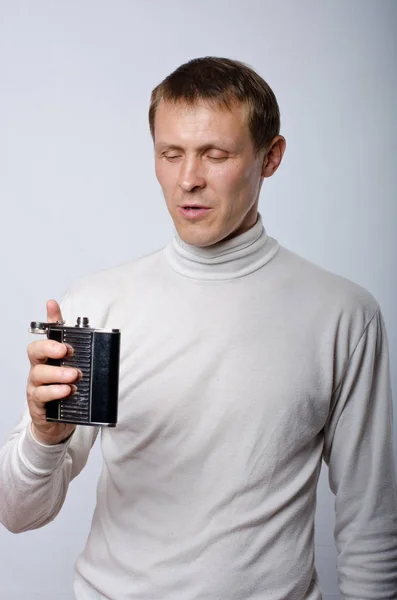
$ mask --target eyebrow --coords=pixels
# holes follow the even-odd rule
[[[234,148],[233,150],[225,148],[223,143],[214,141],[214,142],[207,143],[197,147],[196,150],[200,151],[204,151],[212,149],[217,149],[226,152],[235,152],[241,149],[239,148]],[[184,147],[174,144],[169,144],[165,142],[157,144],[156,149],[159,150],[171,150],[184,151]]]

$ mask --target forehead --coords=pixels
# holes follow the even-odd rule
[[[166,102],[161,100],[157,108],[154,123],[154,135],[156,145],[162,143],[179,143],[205,140],[211,138],[230,143],[241,143],[250,139],[248,124],[248,111],[246,106],[240,103],[235,103],[229,108],[213,104],[209,104],[202,101],[191,105],[181,102]]]

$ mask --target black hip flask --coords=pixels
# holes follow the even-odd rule
[[[74,351],[73,356],[67,356],[59,360],[47,359],[47,365],[73,367],[81,370],[83,377],[78,381],[72,383],[78,388],[74,394],[58,400],[53,400],[46,403],[46,421],[84,425],[114,427],[117,423],[120,352],[120,329],[99,329],[91,328],[87,317],[79,317],[75,326],[67,326],[63,323],[31,322],[30,329],[31,333],[47,334],[48,338],[72,346]]]

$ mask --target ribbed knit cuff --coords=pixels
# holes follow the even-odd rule
[[[44,476],[51,474],[54,471],[62,464],[70,442],[73,435],[62,443],[54,445],[45,445],[37,441],[34,437],[31,430],[31,424],[30,422],[21,434],[18,444],[18,455],[21,461],[28,470],[34,474]]]

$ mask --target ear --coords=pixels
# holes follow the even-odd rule
[[[264,156],[262,166],[262,177],[269,177],[273,175],[278,168],[282,160],[286,147],[286,141],[284,137],[279,135],[274,138],[271,143],[267,151]]]

